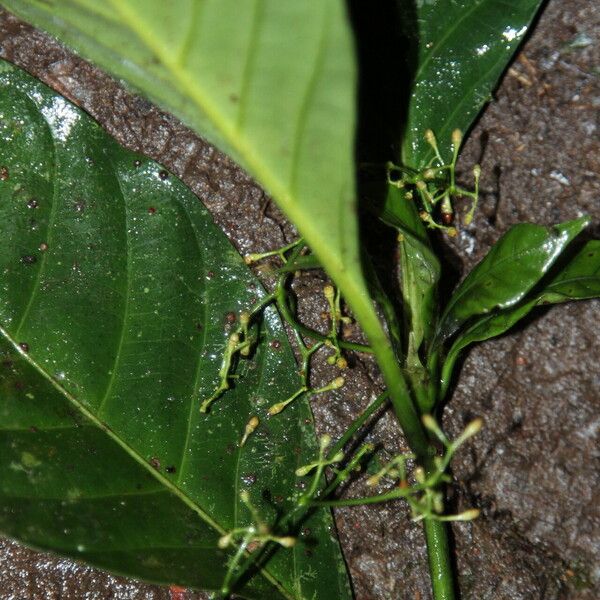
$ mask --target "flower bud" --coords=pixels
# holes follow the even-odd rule
[[[462,438],[466,439],[476,435],[480,431],[483,426],[483,419],[479,418],[476,418],[467,425],[463,432]]]
[[[324,286],[323,291],[325,297],[329,300],[333,300],[335,292],[333,286],[328,284]]]
[[[451,136],[452,144],[455,150],[459,147],[462,141],[462,133],[460,129],[454,129]]]
[[[342,387],[345,383],[345,381],[344,377],[340,376],[338,377],[337,377],[330,383],[331,389],[338,389]]]
[[[455,520],[462,521],[468,521],[473,520],[479,517],[480,513],[480,509],[473,508],[456,515]]]
[[[347,368],[348,364],[346,358],[342,357],[339,357],[336,362],[336,366],[340,369],[344,369]]]

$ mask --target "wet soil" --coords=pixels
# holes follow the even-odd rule
[[[600,411],[600,347],[597,324],[600,319],[600,301],[554,307],[531,318],[527,324],[501,339],[477,346],[467,355],[452,399],[445,411],[445,427],[454,434],[475,415],[485,416],[486,428],[453,463],[457,483],[451,493],[455,508],[479,506],[484,514],[475,522],[454,527],[462,600],[590,600],[600,597],[600,539],[598,415]],[[600,7],[586,0],[550,1],[533,36],[528,40],[470,138],[461,161],[466,168],[481,159],[484,194],[476,221],[462,232],[451,248],[462,271],[472,266],[510,225],[525,220],[548,224],[590,213],[596,238],[600,233]],[[241,252],[268,250],[292,239],[295,233],[263,191],[230,160],[177,122],[43,35],[0,11],[0,55],[33,73],[84,108],[124,145],[149,155],[176,173],[207,205],[222,228]],[[337,525],[358,600],[428,600],[430,596],[423,537],[419,526],[411,523],[401,502],[375,507],[337,510]],[[168,599],[170,590],[115,577],[71,561],[32,551],[14,542],[0,539],[0,600]],[[367,361],[358,361],[349,372],[348,385],[334,397],[318,397],[313,406],[320,430],[336,436],[381,387],[375,367]],[[303,275],[296,285],[304,318],[318,326],[323,280],[318,274]],[[395,452],[404,446],[393,417],[385,412],[375,424],[368,438]],[[328,366],[321,363],[315,377],[329,380]],[[188,592],[184,598],[205,598],[202,594]]]

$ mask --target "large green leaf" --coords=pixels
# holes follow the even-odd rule
[[[458,335],[447,355],[443,366],[441,386],[443,396],[450,383],[455,364],[463,349],[473,343],[489,339],[505,333],[530,312],[535,307],[541,304],[551,304],[600,297],[600,241],[594,240],[586,244],[572,259],[544,284],[521,304],[503,311],[486,315],[479,319]]]
[[[341,290],[372,345],[402,426],[420,455],[427,455],[428,445],[387,336],[377,316],[363,276],[359,251],[354,168],[355,104],[355,63],[352,37],[344,0],[251,0],[183,0],[175,4],[158,0],[51,0],[0,0],[2,6],[54,35],[92,61],[121,78],[170,111],[230,155],[266,188],[296,227]]]
[[[355,71],[351,33],[343,0],[315,0],[300,2],[289,0],[185,0],[175,3],[162,0],[109,0],[103,3],[87,0],[3,0],[0,4],[39,27],[51,33],[89,59],[125,81],[174,114],[235,159],[266,188],[303,235],[326,269],[334,276],[341,273],[348,294],[364,292],[359,261],[353,164],[355,105]]]
[[[470,318],[498,309],[505,309],[519,303],[526,295],[545,275],[561,253],[589,222],[588,216],[549,228],[527,223],[519,224],[513,227],[495,244],[484,258],[467,276],[454,293],[445,309],[438,330],[438,341],[442,341],[452,335]]]
[[[210,415],[200,414],[200,403],[214,388],[227,335],[228,315],[252,304],[264,291],[197,199],[177,179],[152,162],[122,149],[81,111],[21,71],[0,62],[0,530],[32,545],[75,556],[106,568],[155,581],[219,590],[229,555],[216,547],[221,533],[251,521],[238,496],[245,488],[266,522],[292,506],[297,493],[294,469],[314,456],[314,437],[309,407],[301,401],[267,422],[267,406],[288,397],[298,385],[295,362],[276,312],[269,311],[263,326],[263,340],[254,356],[240,365],[237,385],[216,402]],[[240,594],[250,599],[350,598],[347,579],[337,544],[330,536],[331,517],[318,512],[307,526],[313,533],[289,551],[280,550]],[[262,424],[244,446],[238,444],[251,415],[258,415]]]
[[[433,156],[432,149],[425,141],[423,136],[426,129],[432,129],[436,134],[442,157],[450,159],[450,136],[453,129],[468,130],[482,108],[491,98],[491,93],[525,34],[543,0],[417,0],[415,10],[418,45],[415,74],[402,147],[402,164],[416,168],[423,168]]]

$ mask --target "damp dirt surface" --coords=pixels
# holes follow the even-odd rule
[[[483,512],[478,521],[453,527],[462,600],[591,600],[600,597],[600,508],[598,427],[600,410],[600,301],[553,307],[538,313],[510,335],[475,347],[468,353],[444,417],[445,428],[454,435],[474,416],[484,416],[487,426],[452,463],[456,482],[450,493],[454,511],[477,505]],[[461,162],[466,172],[474,162],[481,161],[483,195],[476,219],[454,242],[448,252],[459,271],[472,267],[508,227],[523,220],[549,224],[586,214],[592,215],[594,238],[600,234],[600,5],[584,0],[551,0],[466,145]],[[295,233],[263,191],[230,160],[179,123],[44,36],[0,10],[0,55],[31,72],[85,109],[125,146],[150,156],[179,176],[201,199],[241,253],[264,251],[293,240]],[[337,510],[335,517],[357,600],[426,600],[431,598],[421,526],[411,523],[405,505],[399,503]],[[29,550],[14,542],[0,539],[0,600],[205,599],[199,592],[176,594],[167,589],[109,575],[76,562]],[[313,404],[319,430],[336,436],[382,387],[375,366],[368,361],[356,360],[347,373],[348,386],[332,395],[318,397]],[[323,276],[313,273],[300,276],[295,286],[304,320],[321,328]],[[385,447],[389,456],[405,448],[392,414],[385,412],[375,421],[367,439]],[[314,376],[324,382],[332,377],[331,367],[320,361]],[[360,493],[360,482],[346,492]]]

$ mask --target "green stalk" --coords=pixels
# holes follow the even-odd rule
[[[339,277],[337,282],[353,312],[368,339],[387,386],[389,396],[396,414],[410,447],[422,462],[431,457],[432,449],[412,400],[408,386],[398,363],[391,344],[375,311],[370,297],[360,292],[355,281]]]
[[[433,449],[424,430],[410,394],[408,386],[394,354],[392,347],[372,306],[370,298],[359,296],[350,301],[351,295],[346,293],[346,297],[357,319],[361,325],[369,341],[388,388],[388,392],[396,414],[409,445],[428,473],[432,468]],[[450,552],[447,525],[425,518],[424,528],[427,545],[429,565],[434,600],[454,600],[454,576]]]
[[[454,576],[448,536],[448,524],[437,520],[429,519],[424,519],[423,523],[427,543],[427,547],[430,575],[432,583],[433,594],[434,600],[454,600],[455,596],[454,589]]]

